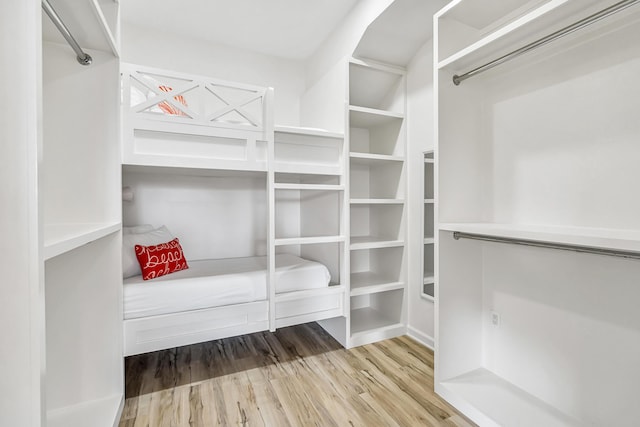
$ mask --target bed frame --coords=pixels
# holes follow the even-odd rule
[[[153,167],[157,170],[191,170],[198,174],[208,171],[265,173],[269,178],[266,191],[273,193],[274,155],[273,94],[271,89],[129,64],[122,64],[122,158],[124,167]],[[261,331],[303,323],[345,316],[346,298],[345,285],[333,285],[326,288],[276,294],[273,286],[275,265],[269,262],[267,300],[184,312],[124,320],[124,352],[126,356]],[[274,258],[275,248],[272,243],[268,248],[267,257]],[[301,165],[301,169],[306,170],[309,165]]]

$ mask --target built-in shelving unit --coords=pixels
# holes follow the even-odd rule
[[[640,3],[631,6],[533,50],[454,83],[453,75],[459,76],[618,3],[614,1],[525,0],[509,2],[455,0],[435,15],[434,86],[436,99],[437,227],[434,231],[437,265],[428,265],[425,245],[425,278],[435,272],[436,336],[435,391],[479,425],[562,426],[597,425],[614,418],[619,425],[635,425],[637,413],[620,409],[633,406],[639,372],[635,355],[640,354],[640,317],[632,302],[640,298],[637,282],[640,266],[636,260],[624,257],[640,254],[640,201],[628,197],[640,175],[632,160],[640,155],[637,142],[639,131],[630,94],[640,94],[640,83],[631,77],[640,72],[640,48],[627,43],[640,37]],[[425,193],[425,209],[433,196]],[[607,366],[595,371],[592,366]]]
[[[43,15],[42,72],[42,143],[39,197],[42,231],[40,236],[44,285],[44,313],[37,315],[34,324],[44,323],[46,342],[42,375],[43,414],[47,419],[32,425],[65,426],[112,426],[118,423],[124,399],[124,380],[122,349],[121,242],[119,111],[119,4],[113,1],[94,0],[88,3],[73,5],[68,2],[56,2],[54,6],[81,46],[94,59],[90,66],[81,66],[70,53],[70,48],[57,32],[47,17]]]
[[[405,103],[405,73],[401,68],[354,59],[349,62],[349,98],[348,115],[349,139],[350,255],[350,309],[348,346],[355,346],[402,334],[406,329],[406,275],[405,270],[406,220],[405,197],[406,180],[405,176],[406,140],[404,121]]]
[[[435,187],[434,182],[434,165],[434,151],[427,151],[424,153],[423,170],[424,185],[423,188],[424,193],[423,216],[423,283],[421,295],[424,298],[433,301],[435,293],[434,258],[435,252],[435,224],[434,220],[435,206],[434,191]]]

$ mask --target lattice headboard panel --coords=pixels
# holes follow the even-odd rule
[[[125,163],[147,164],[170,163],[208,165],[213,164],[206,159],[230,160],[246,163],[227,167],[263,168],[250,163],[264,163],[264,142],[273,141],[272,89],[130,64],[121,64],[122,84],[123,140],[123,156]]]
[[[264,111],[267,88],[186,75],[122,63],[123,89],[123,105],[128,106],[129,113],[148,119],[168,120],[188,124],[210,125],[246,129],[263,130],[265,116]]]

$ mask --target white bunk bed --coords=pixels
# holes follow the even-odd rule
[[[151,285],[139,275],[124,279],[125,348],[129,354],[134,354],[269,329],[268,319],[267,258],[263,256],[225,259],[216,259],[189,261],[189,269],[156,278]],[[276,258],[276,295],[290,292],[323,289],[330,285],[330,273],[324,265],[289,254],[278,254]]]
[[[167,221],[185,249],[190,268],[145,282],[140,275],[124,278],[124,350],[125,356],[308,322],[345,316],[344,253],[344,236],[338,218],[344,210],[339,197],[345,186],[338,183],[343,172],[342,136],[326,132],[287,128],[287,153],[311,151],[313,160],[289,155],[283,160],[282,143],[275,141],[272,113],[272,89],[257,87],[127,64],[122,64],[123,108],[123,185],[130,186],[136,201],[123,203],[124,223],[130,225]],[[206,194],[208,184],[215,191],[231,193],[244,182],[250,187],[241,203],[216,205],[213,215],[220,215],[221,219],[209,219],[208,203],[213,203]],[[254,224],[237,231],[245,244],[232,242],[233,225],[224,230],[222,211],[232,211],[225,216],[249,218]],[[317,203],[324,205],[318,215],[333,217],[330,231],[308,228],[308,221],[299,217],[317,212]],[[197,193],[192,205],[178,206],[173,200],[188,198],[190,193]],[[157,188],[149,189],[153,185],[175,186],[159,197]],[[212,243],[210,227],[217,227],[220,238]],[[190,217],[181,218],[172,212],[189,212]],[[198,220],[216,222],[198,228]],[[246,209],[259,209],[247,216]],[[305,149],[295,150],[296,143]]]

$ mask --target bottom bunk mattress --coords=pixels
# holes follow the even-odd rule
[[[238,258],[188,261],[189,269],[146,281],[139,275],[124,280],[124,319],[131,319],[258,301],[267,299],[267,257]],[[276,255],[276,293],[280,293],[325,287],[329,285],[330,279],[329,271],[323,264],[287,254]]]

